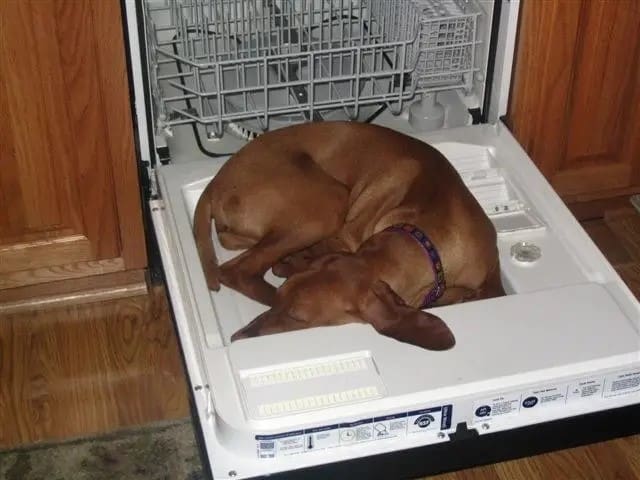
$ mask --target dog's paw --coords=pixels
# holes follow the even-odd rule
[[[271,269],[273,274],[278,277],[283,278],[287,278],[291,275],[293,271],[293,267],[288,263],[280,262],[274,265],[273,265]]]
[[[272,271],[275,276],[283,278],[287,278],[297,273],[307,270],[314,258],[309,252],[308,250],[303,250],[288,256],[282,259],[272,266]]]
[[[220,281],[216,278],[207,278],[207,285],[209,290],[214,291],[219,291],[221,286]]]

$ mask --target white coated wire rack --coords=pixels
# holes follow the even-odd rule
[[[301,120],[319,120],[329,111],[342,108],[348,118],[358,118],[362,107],[385,104],[397,111],[418,92],[452,88],[471,88],[479,10],[471,0],[145,0],[147,39],[150,55],[150,75],[159,128],[195,122],[204,125],[211,136],[221,136],[226,122],[252,121],[260,130],[267,130],[270,121],[277,117]]]

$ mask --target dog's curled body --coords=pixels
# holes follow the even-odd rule
[[[308,327],[358,321],[371,323],[378,331],[427,348],[449,348],[454,338],[439,318],[417,309],[435,282],[434,272],[420,245],[408,236],[385,230],[398,223],[412,224],[427,234],[440,253],[447,287],[435,305],[439,305],[503,294],[499,273],[495,228],[451,164],[433,147],[387,128],[354,122],[324,122],[304,124],[269,132],[252,141],[226,162],[204,191],[197,204],[194,219],[195,238],[209,288],[217,290],[221,282],[273,308],[236,334],[235,338]],[[211,219],[224,248],[247,250],[219,267],[211,241]],[[288,279],[278,291],[262,278],[269,268]],[[432,333],[411,331],[410,324],[431,322],[423,325]],[[403,317],[405,333],[391,332],[390,328],[397,329]],[[429,340],[437,330],[442,338]],[[424,338],[412,341],[411,334]]]

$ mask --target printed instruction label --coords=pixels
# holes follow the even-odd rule
[[[633,371],[630,371],[623,373],[609,375],[605,378],[604,395],[602,395],[606,398],[629,394],[640,391],[640,368]]]
[[[255,437],[257,441],[258,455],[259,458],[274,458],[277,452],[287,455],[298,453],[304,450],[304,431],[302,430],[273,435],[267,435],[263,436],[259,435]]]
[[[340,439],[341,445],[346,445],[371,441],[373,437],[373,419],[365,419],[357,422],[340,424]]]
[[[525,409],[542,408],[550,406],[563,405],[566,403],[568,384],[557,386],[551,386],[542,388],[538,388],[527,391],[522,396],[521,406]]]
[[[340,444],[340,429],[338,424],[305,430],[306,437],[305,440],[305,446],[306,450],[326,449],[338,447]]]
[[[604,377],[600,377],[598,378],[593,378],[579,381],[569,384],[567,395],[567,403],[575,402],[599,398],[602,396],[604,381]]]
[[[452,405],[431,408],[404,412],[371,418],[362,419],[355,422],[343,423],[272,435],[255,435],[258,457],[266,459],[303,453],[375,441],[397,438],[403,438],[410,434],[444,430],[451,428],[452,416]]]
[[[475,402],[474,405],[474,422],[486,421],[492,418],[497,417],[518,414],[520,407],[520,401],[521,395],[519,394],[511,394],[497,395],[493,397]]]
[[[484,422],[496,417],[520,414],[524,414],[535,409],[550,407],[562,407],[568,404],[592,400],[598,400],[640,392],[640,367],[636,369],[624,372],[619,372],[603,376],[580,379],[573,382],[537,387],[532,389],[497,395],[475,402],[473,406],[473,423]]]
[[[407,436],[407,413],[401,413],[374,418],[374,436],[375,440],[378,440],[392,438],[401,438]]]

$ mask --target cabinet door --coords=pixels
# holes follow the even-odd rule
[[[521,5],[521,15],[512,94],[507,122],[520,142],[560,194],[568,201],[586,200],[636,192],[640,183],[640,33],[640,2],[636,0],[524,0]]]
[[[145,254],[137,174],[132,135],[132,123],[119,0],[1,0],[0,5],[0,206],[0,288],[145,266]]]

